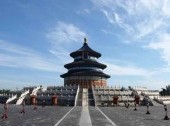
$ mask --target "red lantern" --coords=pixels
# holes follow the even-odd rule
[[[135,100],[136,104],[139,104],[140,100],[140,98],[137,94],[135,97]]]
[[[33,95],[31,97],[31,105],[35,105],[36,103],[36,97],[37,96]]]
[[[113,97],[113,104],[118,105],[118,101],[119,97],[116,95],[114,96]]]
[[[57,105],[57,97],[58,96],[54,95],[52,97],[52,105]]]

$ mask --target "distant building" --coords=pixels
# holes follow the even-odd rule
[[[66,73],[61,75],[62,78],[64,78],[64,85],[66,86],[76,85],[74,84],[79,85],[80,88],[92,88],[92,86],[106,86],[107,84],[107,79],[111,77],[110,76],[104,73],[103,72],[103,71],[107,66],[104,64],[97,62],[97,59],[102,56],[101,55],[100,53],[95,51],[89,47],[87,41],[85,37],[84,39],[84,43],[82,47],[78,50],[74,52],[70,53],[70,56],[75,59],[74,60],[72,63],[69,63],[63,66],[69,71]]]

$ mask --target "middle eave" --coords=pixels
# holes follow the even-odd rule
[[[78,61],[70,63],[64,65],[65,68],[70,69],[68,68],[79,67],[97,67],[103,69],[104,69],[108,66],[107,65],[100,63],[96,61],[88,60],[84,60],[82,61]]]

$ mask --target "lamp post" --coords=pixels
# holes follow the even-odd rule
[[[24,109],[25,103],[25,101],[23,101],[22,104],[22,109],[20,113],[25,113],[25,107]]]
[[[139,106],[140,98],[138,95],[135,95],[135,100],[134,101],[135,107],[134,111],[137,111],[137,103]]]
[[[130,105],[128,101],[127,102],[127,107],[125,108],[129,108]]]
[[[42,103],[42,107],[45,107],[45,99],[43,99]]]
[[[137,111],[136,105],[137,107],[136,100],[134,104],[135,106],[134,111]]]
[[[125,101],[124,103],[126,108],[129,108],[130,105],[128,101]]]
[[[149,111],[149,100],[147,103],[147,110],[146,114],[151,114]]]
[[[167,105],[164,105],[165,115],[164,120],[169,120],[169,118],[167,114]]]
[[[33,110],[37,110],[37,100],[35,100],[34,106]]]
[[[0,118],[4,119],[8,118],[7,113],[8,106],[6,102],[4,105],[4,113],[2,117]]]
[[[129,108],[130,104],[129,103],[129,99],[127,97],[127,101],[125,105],[126,105],[126,108]]]

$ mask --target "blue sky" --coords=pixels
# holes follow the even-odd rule
[[[82,47],[84,37],[87,37],[89,45],[95,50],[103,54],[99,61],[106,64],[108,67],[103,71],[111,76],[107,83],[111,86],[118,85],[129,86],[127,85],[148,87],[150,89],[160,89],[170,83],[170,0],[137,0],[133,1],[129,0],[88,0],[84,1],[76,0],[66,0],[62,1],[56,0],[1,0],[0,3],[0,88],[11,88],[9,89],[21,88],[25,86],[38,85],[48,86],[49,85],[63,85],[63,79],[59,76],[67,71],[63,66],[64,64],[74,61],[68,54]]]

